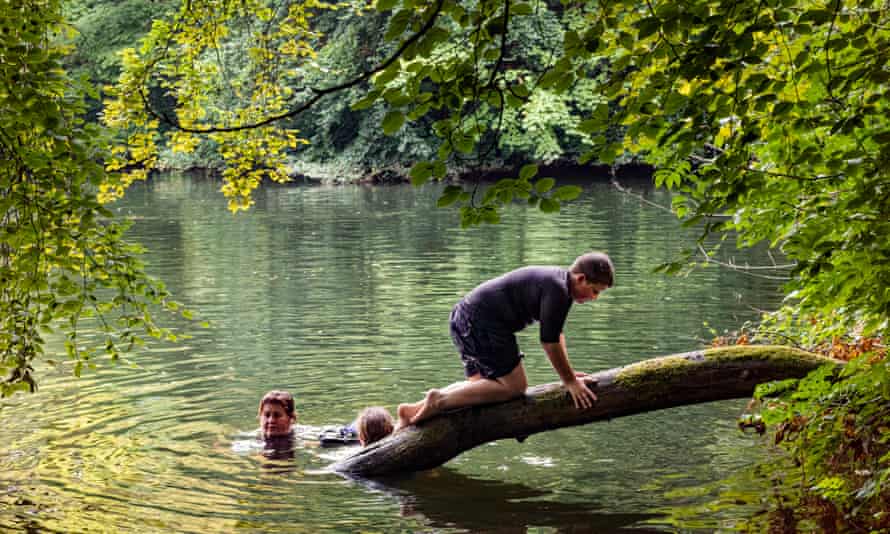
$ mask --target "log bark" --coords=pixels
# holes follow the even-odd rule
[[[410,426],[336,463],[332,468],[347,475],[370,478],[429,469],[439,466],[463,452],[485,443],[506,438],[521,438],[540,432],[684,405],[729,399],[750,397],[758,384],[792,378],[801,378],[822,365],[841,365],[837,361],[786,346],[734,346],[708,349],[652,359],[595,373],[589,385],[599,399],[591,409],[577,410],[560,382],[530,387],[524,396],[504,403],[475,406],[439,415],[420,424]]]

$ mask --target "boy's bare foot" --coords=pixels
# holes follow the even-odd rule
[[[430,389],[427,393],[425,398],[419,409],[410,420],[410,424],[416,424],[424,420],[434,416],[441,412],[441,402],[443,394],[437,389]]]
[[[394,430],[396,432],[411,424],[411,420],[420,408],[423,401],[411,404],[400,404],[397,409],[398,422]]]

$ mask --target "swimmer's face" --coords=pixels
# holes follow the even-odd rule
[[[260,422],[263,434],[265,438],[281,436],[285,436],[291,433],[294,418],[288,415],[282,406],[273,402],[268,402],[264,404],[260,413]]]

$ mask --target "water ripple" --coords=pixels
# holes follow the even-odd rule
[[[299,423],[318,427],[348,423],[366,405],[394,406],[420,397],[428,388],[462,379],[461,365],[448,336],[447,318],[456,299],[486,279],[523,264],[566,264],[586,249],[606,249],[617,265],[617,285],[594,304],[574,308],[565,326],[572,361],[578,369],[593,371],[695,347],[711,328],[729,328],[778,302],[775,285],[708,268],[681,279],[653,275],[652,268],[671,259],[696,236],[666,214],[649,209],[603,185],[587,186],[587,194],[552,217],[518,204],[505,212],[503,224],[460,230],[456,211],[435,209],[436,186],[417,191],[401,187],[269,187],[259,192],[256,210],[233,217],[211,183],[173,177],[138,185],[115,210],[134,220],[133,237],[148,246],[147,268],[213,327],[201,330],[175,320],[171,326],[194,335],[182,344],[153,346],[131,356],[135,367],[102,363],[79,380],[70,379],[70,364],[42,370],[41,392],[4,401],[0,416],[0,530],[159,532],[262,532],[487,530],[484,514],[505,509],[494,527],[520,530],[533,525],[565,530],[581,524],[609,530],[643,519],[673,489],[719,478],[757,458],[756,442],[733,431],[737,402],[691,407],[533,436],[523,445],[511,441],[483,446],[452,461],[448,467],[402,482],[362,485],[325,472],[324,467],[349,451],[319,448],[310,440],[301,442],[290,458],[265,458],[260,449],[237,445],[256,424],[256,403],[267,389],[286,389],[296,394]],[[557,381],[532,329],[521,334],[530,383]],[[669,205],[667,192],[643,191],[651,199]],[[735,254],[753,263],[764,258],[759,250]],[[708,450],[705,463],[689,450]]]

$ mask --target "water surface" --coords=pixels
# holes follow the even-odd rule
[[[323,471],[339,453],[300,441],[292,457],[271,459],[236,444],[256,426],[256,402],[268,389],[287,389],[296,394],[300,423],[315,427],[347,422],[365,405],[394,406],[420,397],[426,389],[462,379],[461,366],[448,337],[447,319],[453,302],[479,282],[530,263],[567,265],[584,250],[607,250],[617,266],[616,284],[595,303],[573,307],[565,329],[571,360],[577,370],[596,371],[656,356],[698,348],[716,330],[735,327],[778,303],[777,282],[711,267],[677,279],[652,273],[652,269],[694,243],[695,231],[682,228],[673,217],[603,183],[588,185],[583,197],[552,216],[518,205],[506,211],[501,225],[460,230],[457,211],[434,207],[438,187],[267,187],[258,192],[256,206],[247,214],[229,214],[216,183],[174,176],[136,185],[112,210],[135,221],[130,236],[148,247],[147,268],[213,328],[201,329],[176,320],[171,324],[194,335],[180,344],[151,347],[131,355],[132,365],[107,365],[74,380],[69,364],[44,370],[39,393],[6,400],[0,414],[0,529],[52,531],[188,532],[449,531],[592,531],[731,528],[741,511],[720,511],[683,519],[674,510],[707,502],[714,490],[700,490],[763,458],[763,441],[735,430],[735,419],[746,403],[741,400],[680,408],[532,436],[523,445],[510,440],[478,447],[437,470],[390,481],[356,482]],[[557,381],[532,328],[520,337],[530,384]],[[769,263],[763,251],[726,252],[737,263]],[[669,206],[669,194],[634,185],[649,201]]]

